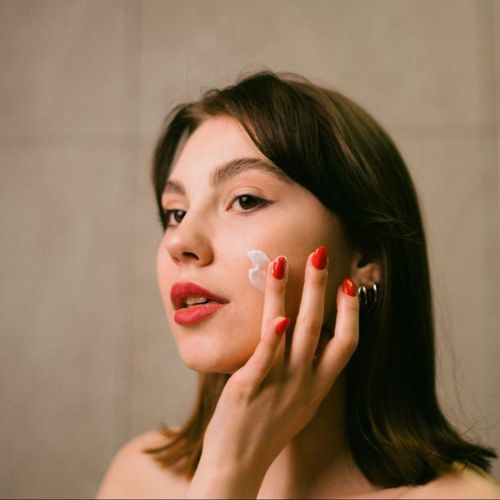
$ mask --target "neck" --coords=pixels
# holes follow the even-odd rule
[[[347,440],[345,428],[345,381],[343,375],[337,379],[332,389],[321,404],[312,420],[281,452],[271,465],[262,484],[259,496],[271,497],[277,494],[283,497],[298,496],[319,496],[340,494],[347,495],[372,491],[376,489],[363,475],[354,462]]]

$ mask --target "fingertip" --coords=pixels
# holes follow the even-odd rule
[[[357,290],[354,284],[349,278],[345,278],[341,284],[341,288],[344,294],[350,297],[357,297]]]
[[[274,259],[269,262],[267,266],[267,276],[271,277],[278,281],[286,281],[288,276],[288,260],[286,256],[280,255]]]
[[[339,287],[338,292],[337,301],[338,299],[338,309],[347,309],[351,310],[355,312],[359,311],[359,300],[356,287],[352,280],[345,278]]]
[[[311,264],[318,270],[324,270],[327,266],[328,256],[328,252],[325,246],[321,245],[312,253],[311,260]]]
[[[278,336],[284,334],[288,327],[291,321],[289,318],[285,317],[281,317],[275,327],[275,332]]]

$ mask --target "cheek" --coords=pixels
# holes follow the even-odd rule
[[[261,336],[261,323],[263,308],[264,294],[252,285],[249,279],[248,272],[253,266],[246,253],[253,246],[245,244],[243,248],[237,248],[233,246],[223,251],[215,252],[216,258],[211,265],[199,270],[201,274],[206,273],[208,287],[212,281],[215,287],[230,300],[230,306],[225,314],[200,324],[199,328],[194,328],[188,332],[173,321],[173,308],[170,302],[169,291],[180,269],[161,246],[157,252],[157,278],[171,333],[175,339],[181,359],[189,368],[199,371],[232,373],[244,364],[255,350]],[[223,267],[217,263],[224,263]]]
[[[286,314],[294,321],[299,313],[300,305],[304,289],[305,271],[309,253],[296,253],[288,256],[289,266],[289,272],[286,290]],[[332,249],[329,259],[329,267],[328,276],[325,293],[324,308],[324,322],[331,328],[334,324],[336,313],[336,304],[337,290],[344,277],[348,276],[348,265],[337,251],[334,243],[330,243],[329,248]]]
[[[171,325],[171,330],[174,336],[181,359],[191,369],[203,372],[233,373],[244,365],[255,351],[260,339],[260,318],[250,312],[250,308],[240,312],[235,306],[223,319],[219,318],[187,333],[179,330],[175,325]]]
[[[304,278],[305,260],[303,266],[299,266],[290,269],[286,292],[286,315],[291,318],[293,324],[299,314],[301,300],[304,289]],[[333,330],[335,324],[336,312],[336,303],[337,289],[340,284],[341,279],[334,273],[329,273],[325,294],[324,309],[323,323],[327,329]]]

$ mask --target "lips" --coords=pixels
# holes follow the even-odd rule
[[[230,302],[224,298],[217,295],[212,292],[197,285],[191,282],[177,282],[172,287],[170,293],[170,300],[176,310],[178,310],[186,307],[186,299],[189,297],[206,297],[209,301],[213,301],[223,305]]]
[[[171,287],[170,298],[172,303],[176,311],[173,318],[178,324],[186,326],[196,324],[211,316],[222,308],[230,301],[211,292],[191,282],[177,282]],[[209,300],[204,303],[197,303],[196,299],[202,297]],[[187,301],[194,304],[188,306]]]

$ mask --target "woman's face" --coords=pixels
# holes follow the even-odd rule
[[[264,294],[249,281],[248,270],[253,266],[246,251],[259,248],[272,260],[281,255],[288,258],[289,272],[286,295],[286,314],[292,321],[288,331],[292,332],[301,297],[306,259],[320,244],[326,246],[329,253],[329,269],[324,322],[329,331],[334,331],[336,291],[343,278],[349,275],[353,254],[346,243],[338,219],[328,211],[312,193],[288,178],[281,178],[262,168],[240,167],[214,177],[215,172],[227,162],[243,158],[267,161],[237,121],[229,117],[214,117],[203,122],[188,139],[178,155],[162,198],[163,210],[179,210],[169,215],[169,224],[157,251],[157,277],[166,314],[183,362],[192,369],[205,372],[233,373],[249,359],[260,339]],[[171,287],[178,282],[192,282],[228,301],[220,309],[196,323],[180,324],[174,319],[176,310],[170,299]]]

